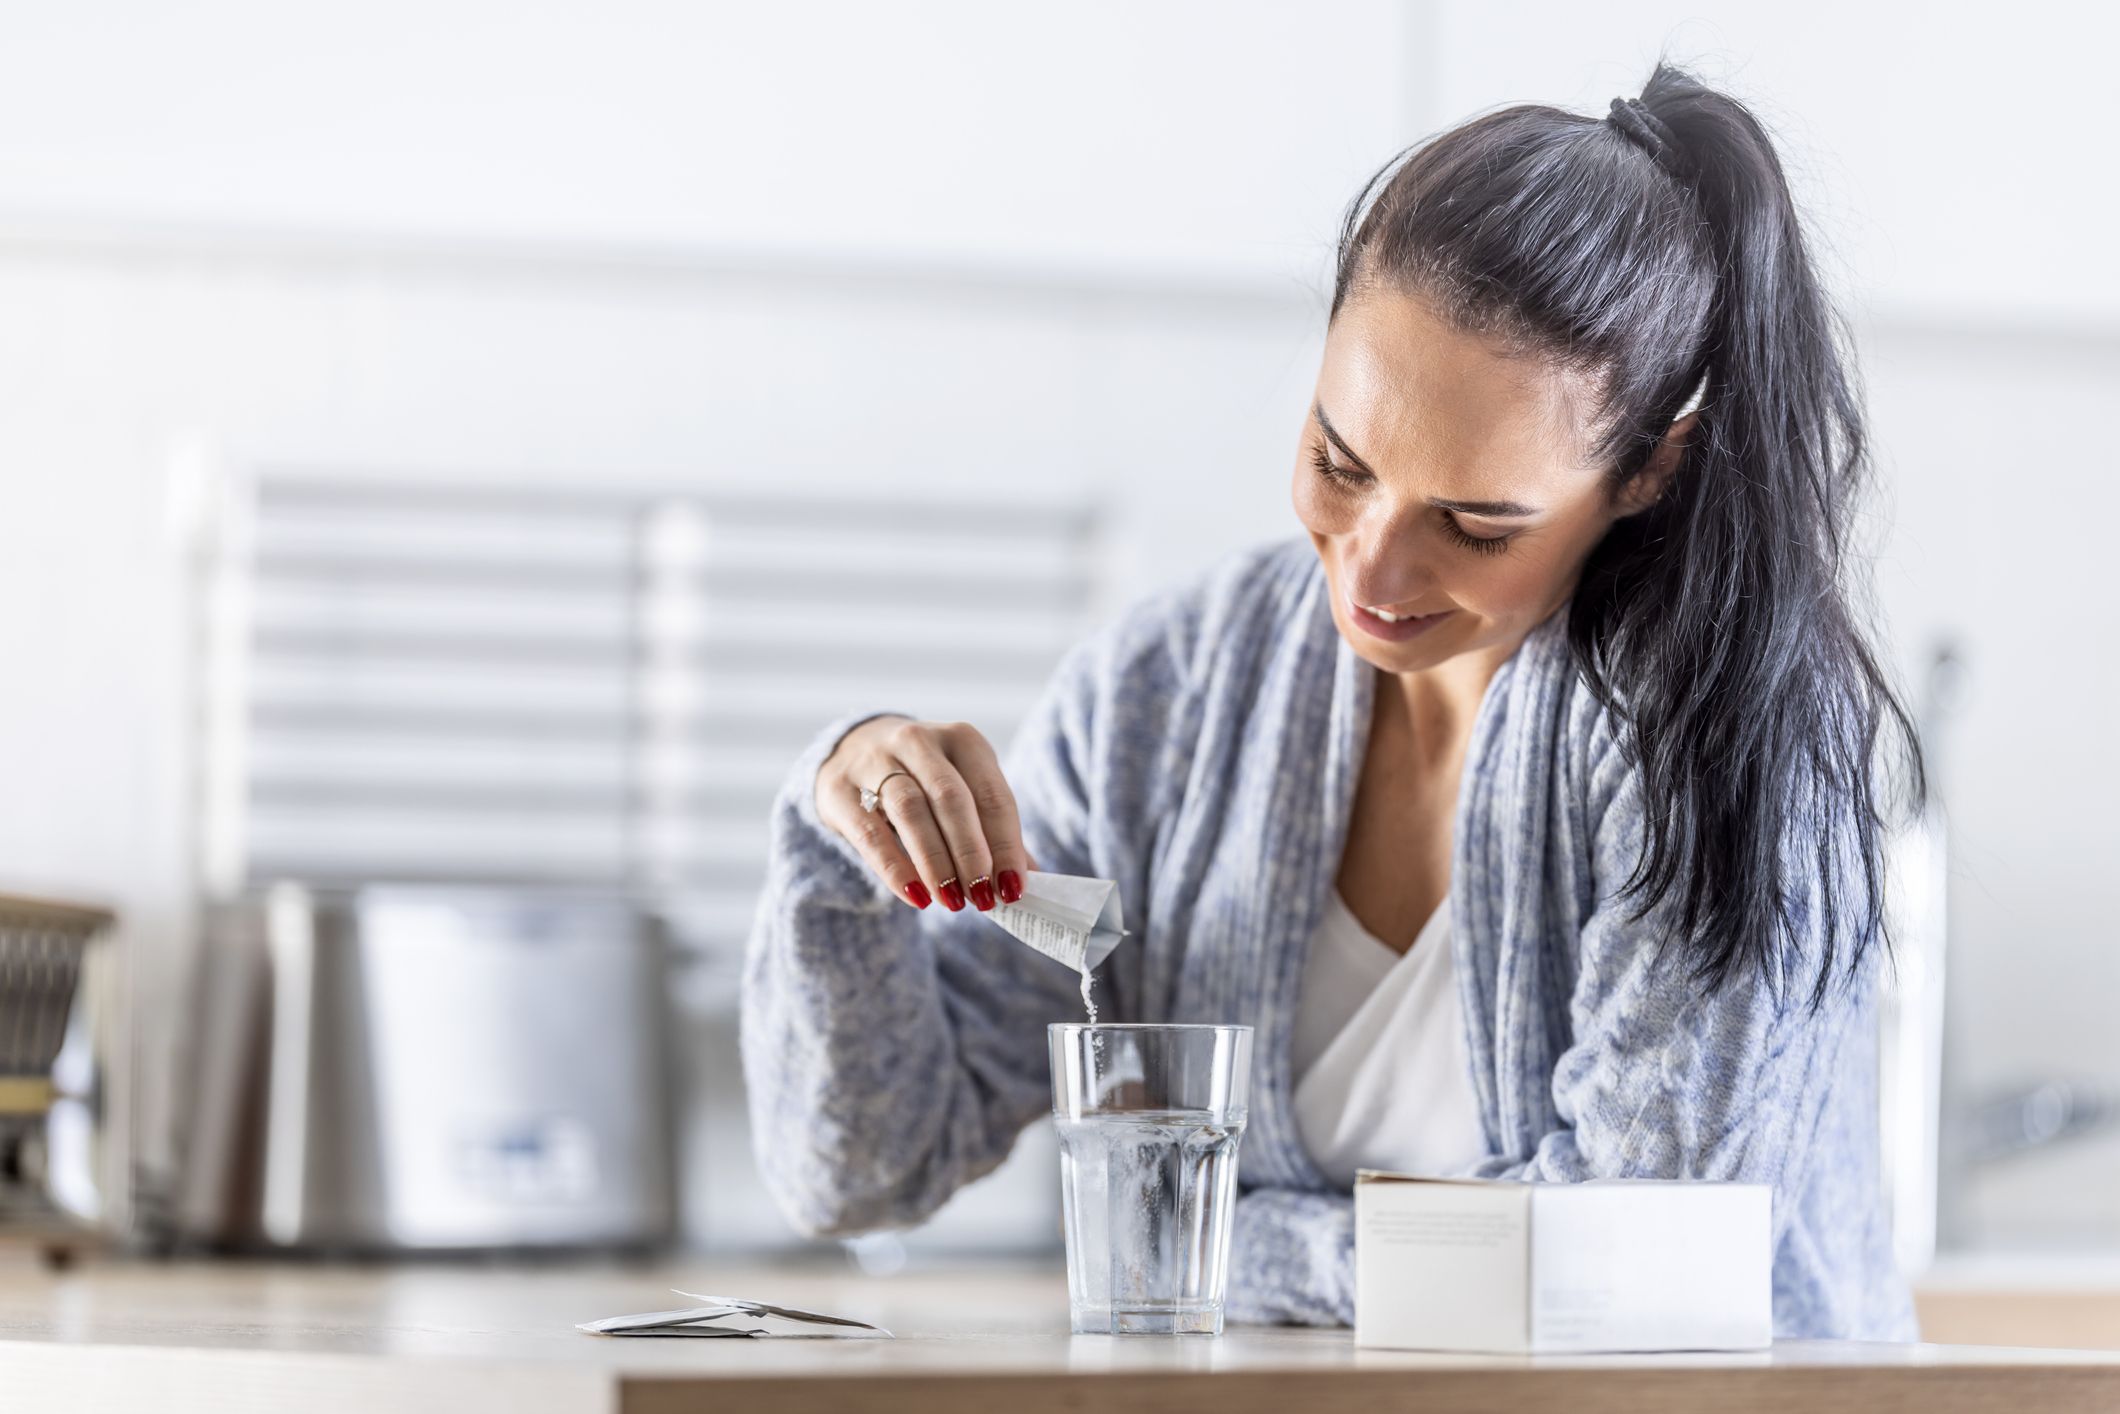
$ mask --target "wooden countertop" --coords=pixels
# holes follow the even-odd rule
[[[2096,1251],[2080,1252],[1951,1254],[1937,1260],[1916,1284],[1915,1294],[1923,1337],[1942,1342],[2066,1347],[2120,1351],[2120,1257]]]
[[[1578,1357],[1486,1357],[1357,1350],[1347,1330],[1232,1327],[1222,1338],[1069,1336],[1063,1282],[1055,1270],[978,1267],[877,1278],[812,1267],[744,1267],[701,1261],[641,1267],[337,1266],[294,1264],[94,1264],[69,1274],[0,1267],[0,1405],[12,1410],[233,1411],[275,1409],[631,1414],[714,1409],[756,1414],[853,1409],[920,1411],[1201,1410],[1221,1414],[1328,1414],[1332,1411],[1553,1409],[1589,1414],[1716,1408],[1821,1413],[1877,1409],[2059,1411],[2120,1408],[2120,1352],[1788,1341],[1765,1353]],[[625,1340],[578,1333],[576,1321],[684,1304],[671,1285],[813,1307],[875,1321],[897,1333],[892,1340]]]

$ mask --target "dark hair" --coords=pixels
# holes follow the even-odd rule
[[[1585,378],[1596,457],[1616,490],[1637,476],[1704,372],[1706,396],[1678,469],[1651,508],[1618,520],[1588,558],[1568,609],[1569,644],[1584,680],[1623,725],[1622,744],[1641,775],[1647,846],[1627,887],[1642,914],[1670,895],[1699,980],[1717,989],[1735,973],[1759,968],[1779,987],[1803,961],[1805,935],[1818,924],[1816,1010],[1843,942],[1850,945],[1849,974],[1884,930],[1885,783],[1878,774],[1881,737],[1901,743],[1909,801],[1926,796],[1918,740],[1867,640],[1844,581],[1848,524],[1870,465],[1862,407],[1840,345],[1847,337],[1813,270],[1796,210],[1769,135],[1747,107],[1660,60],[1631,112],[1607,120],[1531,104],[1486,113],[1404,151],[1370,179],[1345,214],[1331,312],[1372,286],[1421,295],[1453,326]]]

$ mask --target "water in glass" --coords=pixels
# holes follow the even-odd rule
[[[1219,1333],[1222,1327],[1230,1221],[1242,1124],[1219,1121],[1209,1112],[1144,1111],[1099,1115],[1059,1123],[1072,1322],[1075,1332],[1142,1333]]]

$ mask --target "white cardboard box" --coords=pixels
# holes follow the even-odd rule
[[[1362,1170],[1355,1185],[1357,1346],[1512,1353],[1760,1349],[1772,1342],[1771,1187],[1712,1181],[1602,1180],[1571,1183],[1429,1178]]]

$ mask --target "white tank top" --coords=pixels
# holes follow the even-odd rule
[[[1434,912],[1409,950],[1401,956],[1365,929],[1334,888],[1310,946],[1302,976],[1291,1045],[1295,1116],[1300,1136],[1318,1167],[1338,1184],[1351,1187],[1358,1167],[1438,1175],[1486,1156],[1452,960],[1447,898]]]

